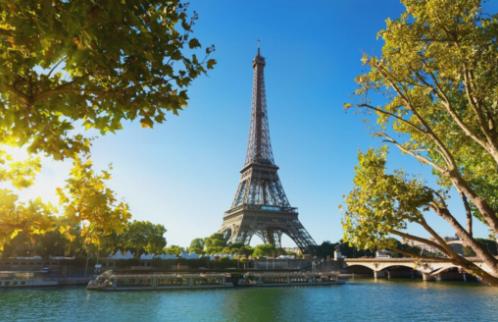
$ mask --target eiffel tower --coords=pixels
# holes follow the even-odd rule
[[[293,240],[303,253],[310,252],[316,244],[299,220],[297,208],[291,207],[284,191],[277,172],[278,168],[274,161],[270,140],[266,104],[264,77],[265,60],[260,54],[259,48],[253,62],[253,78],[252,109],[249,139],[245,163],[241,171],[241,178],[230,209],[225,213],[221,230],[228,242],[234,244],[249,244],[253,235],[257,235],[265,242],[281,248],[281,238],[284,233]]]

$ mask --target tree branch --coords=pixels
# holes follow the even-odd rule
[[[494,137],[493,133],[490,133],[488,126],[485,121],[485,117],[484,116],[478,100],[474,95],[474,90],[472,84],[472,72],[467,69],[465,64],[463,70],[464,81],[463,81],[467,99],[469,102],[476,115],[478,120],[479,126],[485,137],[488,143],[486,149],[491,155],[498,165],[498,144]],[[489,119],[492,121],[492,118]]]
[[[393,113],[381,109],[371,105],[369,104],[364,103],[356,105],[359,107],[365,107],[384,114],[392,117],[408,125],[414,129],[420,132],[425,134],[427,132],[426,131],[420,128],[412,122],[401,117]]]
[[[486,249],[476,242],[460,224],[456,219],[446,207],[441,207],[433,202],[430,206],[435,212],[452,226],[455,230],[455,232],[465,245],[471,248],[476,254],[480,258],[498,275],[498,260]]]
[[[428,159],[424,157],[419,154],[415,153],[411,150],[410,150],[405,147],[400,143],[393,138],[388,135],[384,133],[380,134],[384,137],[384,141],[388,143],[390,143],[394,145],[403,152],[412,156],[421,162],[425,164],[427,164],[434,168],[436,170],[443,173],[447,171],[444,169],[439,166]]]
[[[498,232],[498,218],[494,210],[489,205],[486,200],[477,195],[475,191],[470,186],[463,178],[461,174],[454,158],[450,152],[428,124],[418,112],[416,108],[411,103],[409,99],[391,78],[388,72],[378,63],[374,63],[373,66],[376,67],[390,85],[403,100],[408,108],[412,111],[419,121],[427,130],[427,135],[432,139],[446,163],[448,169],[441,173],[448,176],[454,186],[462,191],[475,206],[486,220],[491,229],[492,229],[496,235]]]
[[[466,196],[460,191],[458,191],[462,200],[466,213],[467,228],[467,232],[472,239],[473,235],[473,231],[472,218],[473,218],[472,211],[469,204]]]
[[[444,247],[435,242],[425,238],[413,235],[403,232],[395,230],[392,230],[391,233],[406,239],[423,243],[429,246],[436,248],[444,253],[446,253],[446,251]]]
[[[426,86],[430,88],[439,98],[442,102],[442,104],[455,122],[465,134],[482,147],[487,151],[489,146],[474,133],[470,129],[464,122],[461,117],[457,114],[450,101],[448,97],[432,72],[428,72],[431,78],[434,83],[434,87],[429,83],[421,76],[419,72],[413,71],[417,78],[421,82]]]

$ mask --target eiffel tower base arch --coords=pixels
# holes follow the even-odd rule
[[[235,209],[227,212],[220,230],[230,244],[241,244],[248,245],[254,235],[258,236],[264,243],[270,244],[278,248],[282,247],[281,240],[283,235],[287,235],[303,253],[309,253],[313,251],[314,241],[300,222],[295,208],[281,209],[270,211],[263,209],[249,209],[259,207],[241,207],[241,209]]]

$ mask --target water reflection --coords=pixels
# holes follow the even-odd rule
[[[269,287],[267,288],[258,288],[234,290],[233,294],[227,298],[226,306],[224,310],[224,320],[229,321],[267,321],[268,317],[272,317],[271,321],[311,321],[306,315],[307,311],[302,309],[307,307],[305,293],[302,288],[278,288]]]
[[[498,288],[491,288],[472,283],[462,283],[379,280],[375,282],[371,280],[356,280],[340,286],[297,288],[265,288],[191,291],[97,292],[89,292],[82,288],[14,290],[0,291],[0,321],[136,321],[140,322],[153,321],[252,321],[446,321],[498,321]]]

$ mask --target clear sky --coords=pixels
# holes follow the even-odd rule
[[[250,117],[252,68],[251,61],[256,51],[256,40],[261,39],[261,51],[266,60],[266,88],[272,147],[283,186],[292,205],[298,207],[301,221],[317,242],[339,240],[342,236],[338,206],[352,185],[353,171],[358,151],[380,144],[372,136],[363,116],[342,110],[343,103],[354,99],[352,94],[355,88],[354,77],[364,71],[360,61],[362,53],[378,54],[382,45],[375,34],[384,27],[386,17],[396,18],[404,10],[398,0],[373,1],[369,0],[275,1],[191,0],[191,7],[200,14],[194,32],[205,45],[215,44],[218,64],[214,70],[194,82],[189,92],[189,106],[178,116],[170,116],[167,122],[152,129],[143,129],[137,124],[126,124],[124,129],[116,134],[98,138],[94,144],[93,157],[99,169],[112,162],[114,168],[111,185],[122,199],[129,203],[135,218],[164,224],[168,231],[166,235],[169,244],[188,245],[193,238],[208,236],[221,227],[223,213],[229,208],[239,180],[239,171],[244,163]],[[48,200],[55,200],[55,185],[61,185],[69,170],[69,163],[47,162],[38,182],[25,196],[41,195]],[[390,157],[392,167],[402,167],[411,173],[428,175],[430,171],[394,151]],[[436,224],[443,234],[452,234],[451,230],[439,220]],[[462,219],[461,209],[456,198],[451,204]],[[488,235],[483,225],[476,228],[477,234]],[[292,245],[287,238],[285,244]]]

